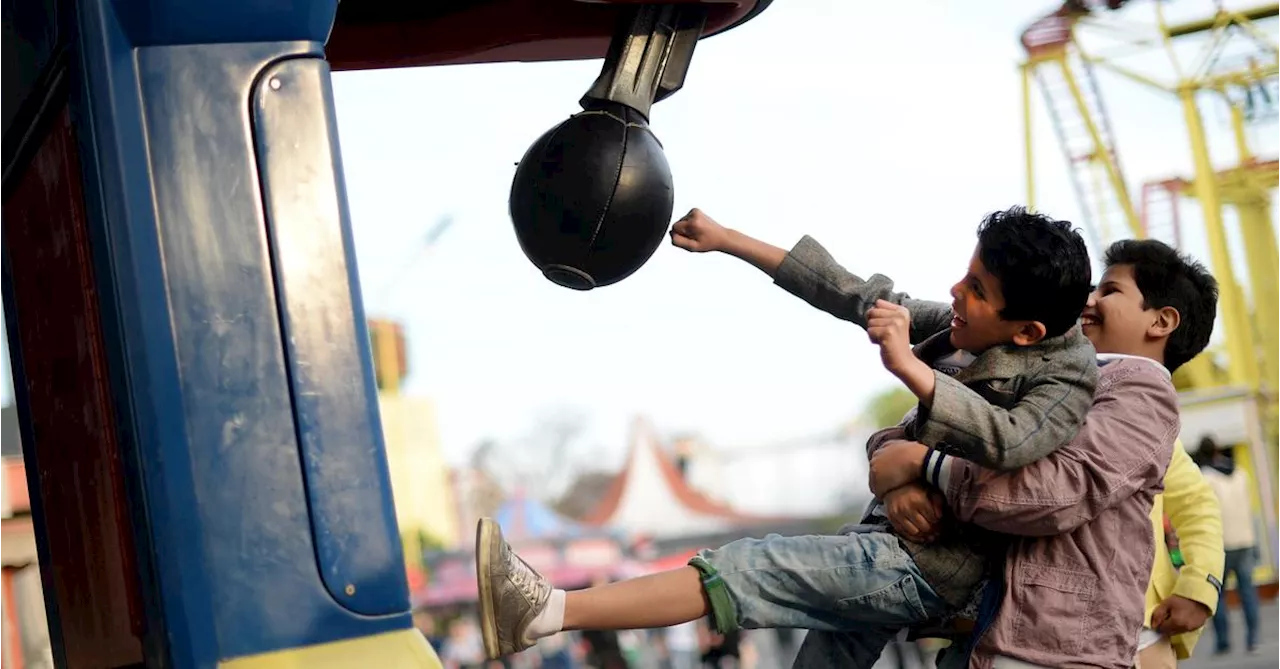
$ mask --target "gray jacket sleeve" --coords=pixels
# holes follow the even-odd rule
[[[806,235],[795,246],[786,257],[778,270],[774,283],[813,306],[837,318],[855,323],[865,328],[867,311],[880,299],[904,306],[911,314],[911,343],[916,344],[932,335],[949,328],[953,314],[949,304],[913,299],[906,294],[894,291],[894,282],[884,275],[876,274],[865,280],[853,274],[837,263],[819,243]]]
[[[915,417],[915,436],[930,448],[946,444],[944,449],[983,467],[1000,471],[1014,470],[1041,459],[1067,443],[1075,436],[1092,404],[1098,377],[1095,352],[1081,336],[1082,344],[1048,357],[1037,367],[1018,378],[1018,400],[1008,409],[998,406],[952,377],[935,372],[936,384],[931,407],[920,407]]]

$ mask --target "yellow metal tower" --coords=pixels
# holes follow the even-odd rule
[[[1216,410],[1217,432],[1239,430],[1218,440],[1239,443],[1240,462],[1255,476],[1259,517],[1268,539],[1260,542],[1267,554],[1276,541],[1277,396],[1280,355],[1276,232],[1271,219],[1272,195],[1278,184],[1276,158],[1256,156],[1250,124],[1276,124],[1278,56],[1274,24],[1279,8],[1274,4],[1233,9],[1220,2],[1200,2],[1201,16],[1173,21],[1166,16],[1175,6],[1162,1],[1072,0],[1035,22],[1021,36],[1027,58],[1022,65],[1028,203],[1036,203],[1032,91],[1038,88],[1064,154],[1090,242],[1097,253],[1120,237],[1154,237],[1184,249],[1189,230],[1179,208],[1183,200],[1197,201],[1210,265],[1220,285],[1219,331],[1222,341],[1180,370],[1175,380],[1183,394],[1184,438],[1188,421]],[[1181,114],[1190,147],[1192,173],[1142,184],[1140,203],[1135,206],[1097,78],[1104,71],[1119,81],[1167,94]],[[1232,141],[1212,148],[1203,113],[1213,109],[1226,111]],[[1230,168],[1215,167],[1211,147],[1219,157],[1236,154]],[[1230,231],[1237,233],[1239,251],[1233,259]],[[1177,3],[1178,10],[1198,3]]]

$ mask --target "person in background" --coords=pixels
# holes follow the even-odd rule
[[[1246,648],[1249,653],[1257,653],[1259,606],[1258,595],[1252,579],[1257,557],[1256,537],[1253,519],[1251,494],[1247,475],[1236,467],[1230,449],[1222,449],[1210,438],[1206,437],[1200,443],[1201,472],[1220,502],[1223,546],[1225,550],[1225,572],[1235,574],[1238,593],[1246,624]],[[1220,600],[1213,621],[1217,654],[1228,654],[1231,646],[1229,614],[1225,601]]]
[[[471,669],[485,666],[485,660],[480,632],[474,621],[467,617],[460,617],[452,621],[448,628],[448,635],[439,652],[439,658],[446,669]]]
[[[586,646],[586,663],[597,669],[629,669],[629,665],[625,657],[616,631],[606,631],[589,630],[581,632],[580,637]]]
[[[539,640],[537,647],[542,660],[541,665],[544,669],[572,669],[575,665],[571,652],[571,633],[562,633]]]
[[[707,629],[706,647],[701,657],[702,666],[711,669],[730,669],[737,666],[741,658],[742,631],[733,630],[723,634],[714,629]]]
[[[1205,624],[1219,606],[1224,557],[1222,545],[1223,530],[1216,497],[1193,460],[1178,441],[1164,479],[1164,492],[1155,498],[1150,516],[1154,532],[1155,555],[1151,577],[1145,594],[1147,623],[1139,633],[1138,669],[1173,669],[1179,660],[1190,657]],[[1170,528],[1177,537],[1175,541],[1165,539]],[[1180,557],[1175,561],[1172,554],[1175,549]]]
[[[696,669],[700,659],[699,639],[698,630],[699,621],[691,621],[665,629],[665,640],[669,656],[670,669]]]

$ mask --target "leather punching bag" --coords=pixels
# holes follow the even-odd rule
[[[517,169],[511,189],[510,211],[518,241],[525,254],[551,281],[566,287],[582,290],[613,284],[632,274],[648,260],[663,241],[674,207],[672,178],[663,150],[642,115],[623,104],[600,102],[575,115],[545,133],[529,148]]]
[[[648,117],[652,104],[679,90],[706,18],[703,5],[643,5],[632,6],[622,15],[599,77],[580,103],[583,110],[543,134],[526,152],[513,177],[509,205],[515,235],[525,255],[553,283],[580,291],[616,283],[636,272],[658,249],[670,224],[674,203],[673,181],[662,146],[649,128]]]

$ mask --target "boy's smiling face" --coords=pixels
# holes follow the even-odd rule
[[[1000,314],[1005,307],[1005,303],[1000,280],[986,269],[976,248],[964,278],[951,288],[953,317],[950,334],[950,343],[957,348],[975,354],[979,354],[995,345],[1008,344],[1029,345],[1035,343],[1044,337],[1044,326],[1037,322],[1018,320],[1005,320]]]
[[[1137,285],[1131,265],[1119,264],[1107,268],[1100,282],[1089,298],[1081,318],[1082,329],[1099,353],[1137,355],[1164,360],[1159,351],[1162,341],[1179,323],[1179,313],[1173,308],[1147,309],[1145,299]]]

